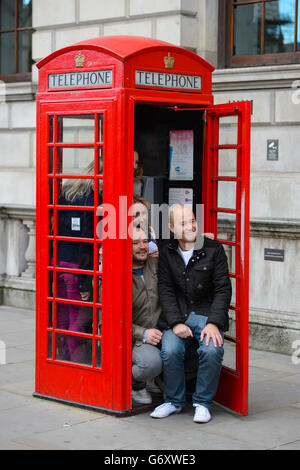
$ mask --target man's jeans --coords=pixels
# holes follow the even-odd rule
[[[196,384],[196,389],[193,395],[193,403],[202,405],[210,409],[213,404],[213,399],[216,393],[222,364],[224,349],[218,345],[215,347],[211,339],[208,346],[206,344],[206,335],[201,343],[200,336],[202,331],[206,325],[207,317],[191,313],[185,323],[191,330],[199,345],[197,351],[199,359],[199,363]],[[171,328],[163,332],[161,355],[163,362],[163,374],[165,397],[165,402],[170,402],[176,406],[184,406],[186,401],[185,392],[185,383],[184,364],[186,340],[178,337],[173,332]],[[220,332],[223,338],[223,331]]]

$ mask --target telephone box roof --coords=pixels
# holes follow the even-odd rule
[[[190,58],[199,62],[204,67],[212,72],[215,68],[209,63],[196,54],[183,48],[174,45],[170,43],[150,38],[137,36],[104,36],[86,40],[58,50],[52,53],[37,63],[37,67],[40,68],[59,55],[69,52],[73,50],[87,49],[98,51],[112,56],[125,63],[128,59],[141,54],[162,50],[185,55]]]

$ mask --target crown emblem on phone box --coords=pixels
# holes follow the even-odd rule
[[[165,68],[170,69],[172,69],[174,65],[175,61],[175,58],[171,56],[171,55],[170,51],[168,54],[169,55],[164,57]]]
[[[80,50],[78,54],[75,58],[75,63],[77,68],[85,66],[84,65],[85,60],[85,56],[83,54],[82,55]]]

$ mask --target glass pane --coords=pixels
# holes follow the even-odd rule
[[[56,319],[56,328],[58,329],[67,330],[75,332],[80,332],[92,334],[93,329],[92,327],[93,315],[93,311],[92,307],[87,307],[80,305],[74,305],[61,303],[57,302],[56,305],[57,310]]]
[[[58,210],[58,226],[57,233],[59,236],[63,236],[75,238],[88,238],[90,239],[94,237],[94,229],[93,224],[94,214],[92,210],[87,211],[75,210]],[[81,252],[86,253],[92,245],[90,244],[81,244],[75,245],[70,245],[74,250],[71,254],[75,255],[75,249],[78,254],[73,261],[78,263],[78,258]],[[65,246],[62,245],[62,249],[66,249]]]
[[[98,303],[102,303],[102,276],[99,276],[98,279],[98,294],[97,292],[98,300],[97,298]]]
[[[12,74],[16,72],[15,69],[15,33],[1,33],[0,36],[0,74]]]
[[[223,245],[223,246],[225,253],[227,257],[228,266],[229,270],[230,273],[235,274],[234,254],[235,249],[236,248],[230,245],[224,244]],[[221,240],[226,240],[227,233],[221,232],[223,231],[219,229],[217,235],[217,239],[223,241]]]
[[[236,182],[228,181],[218,181],[218,208],[236,209]]]
[[[240,5],[234,6],[234,28],[233,51],[233,56],[241,56],[256,55],[261,53],[261,32],[262,10],[262,4],[260,3],[252,4]]]
[[[93,302],[93,276],[85,274],[78,274],[70,272],[59,272],[56,274],[57,284],[57,298],[70,300],[75,301],[82,301]],[[79,315],[81,307],[80,305],[62,304],[66,312],[69,312],[69,314]],[[59,262],[60,267],[71,268],[71,266],[74,266],[73,263]],[[65,325],[65,320],[61,319],[64,323]],[[68,328],[62,328],[65,329],[70,329]]]
[[[54,182],[52,178],[50,178],[48,179],[49,183],[49,204],[53,204],[54,200],[53,201],[54,193]]]
[[[85,243],[73,241],[58,241],[57,246],[58,266],[63,268],[64,267],[72,269],[76,269],[93,270],[93,243]]]
[[[236,287],[237,281],[236,279],[231,277],[230,280],[231,278],[232,291],[232,295],[230,304],[235,307],[237,305],[236,298]]]
[[[98,147],[98,174],[101,175],[103,174],[103,150],[101,146],[99,149]]]
[[[22,31],[18,33],[18,73],[24,73],[31,72],[31,64],[32,48],[31,43],[32,35],[32,31]]]
[[[49,242],[49,258],[48,262],[49,266],[53,266],[53,242],[51,239]]]
[[[102,309],[97,309],[97,335],[101,336],[102,334]]]
[[[103,234],[103,224],[104,226],[103,217],[103,213],[102,209],[98,208],[97,209],[97,215],[100,217],[97,217],[97,224],[96,231],[96,235],[99,240],[102,240]]]
[[[265,3],[265,48],[264,53],[272,53],[293,52],[294,48],[295,11],[295,0],[278,0]]]
[[[0,0],[0,28],[1,30],[5,30],[14,29],[15,27],[15,6],[13,1],[11,0]]]
[[[70,178],[63,178],[58,180],[59,188],[59,198],[58,203],[61,205],[66,205],[94,207],[94,180],[87,178],[80,179]]]
[[[229,312],[229,330],[225,333],[234,338],[236,338],[236,313],[234,310],[230,309]]]
[[[66,116],[58,116],[57,120],[58,132],[57,142],[76,143],[93,143],[95,139],[94,130],[94,115],[70,115]]]
[[[72,336],[73,335],[56,334],[56,360],[62,360],[80,364],[88,365],[92,365],[92,340],[88,338],[83,338]]]
[[[53,142],[54,126],[54,118],[53,116],[49,116],[49,142]]]
[[[52,333],[50,332],[48,332],[48,356],[47,356],[50,360],[52,357]]]
[[[74,147],[66,148],[57,148],[57,173],[72,174],[84,174],[94,175],[94,148],[90,147]]]
[[[236,215],[234,214],[219,212],[217,215],[217,239],[220,240],[236,241]],[[224,244],[224,248],[227,248],[227,244],[226,247]],[[234,269],[234,266],[231,268]],[[230,271],[233,272],[235,271]]]
[[[51,208],[51,210],[49,210],[49,216],[48,220],[49,222],[49,226],[48,231],[49,235],[53,235],[54,216],[54,212]]]
[[[238,116],[225,116],[219,118],[219,145],[237,145],[238,133]]]
[[[236,274],[235,257],[235,255],[236,247],[227,245],[228,246],[224,246],[224,247],[228,262],[229,272],[233,274]],[[233,240],[235,241],[234,238]]]
[[[30,0],[18,0],[18,26],[19,28],[26,27],[31,27],[32,25],[32,1]]]
[[[233,370],[236,370],[236,345],[233,343],[225,339],[224,342],[224,351],[223,366],[225,366]]]
[[[103,115],[101,114],[99,115],[98,116],[98,137],[99,135],[98,140],[99,142],[103,142]]]
[[[97,346],[96,351],[96,367],[100,368],[101,366],[101,341],[97,341],[96,346]]]
[[[98,179],[97,185],[98,191],[98,202],[97,200],[98,207],[102,207],[103,203],[103,178],[99,179]]]
[[[53,291],[54,287],[53,280],[53,273],[54,272],[50,271],[48,273],[48,295],[49,297],[53,297],[54,292]]]
[[[237,175],[237,150],[235,149],[219,149],[218,154],[218,176],[236,177]]]
[[[52,174],[54,170],[54,151],[53,147],[50,147],[49,150],[48,168],[49,175],[50,174]]]
[[[50,329],[53,325],[53,304],[52,302],[48,302],[48,327],[50,327]]]
[[[100,246],[99,244],[98,255],[98,268],[99,272],[102,272],[103,268],[102,262],[103,258],[103,248],[102,243]]]

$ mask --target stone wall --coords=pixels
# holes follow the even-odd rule
[[[27,206],[14,205],[10,204],[0,208],[0,230],[1,234],[0,243],[0,304],[24,308],[34,308],[35,302],[35,207],[27,205]]]

